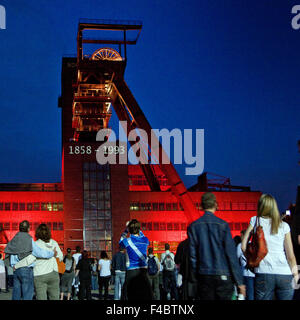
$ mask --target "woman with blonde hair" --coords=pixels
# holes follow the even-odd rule
[[[249,224],[242,241],[242,250],[245,253],[249,237],[251,232],[256,225],[256,220],[262,226],[268,250],[268,253],[255,270],[255,300],[271,300],[275,297],[279,300],[292,300],[294,292],[294,287],[297,283],[298,279],[298,271],[291,238],[290,228],[288,224],[281,219],[276,200],[270,194],[263,194],[258,201],[257,212],[257,216],[252,217]]]

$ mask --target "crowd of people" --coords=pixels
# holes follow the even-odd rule
[[[29,234],[29,221],[21,221],[18,232],[5,248],[5,261],[0,255],[0,289],[7,291],[9,287],[13,287],[12,300],[51,300],[92,299],[92,291],[99,291],[98,300],[229,300],[241,299],[254,300],[292,300],[298,280],[298,271],[289,224],[283,221],[274,198],[267,194],[262,195],[258,203],[257,215],[251,218],[248,228],[242,231],[240,236],[232,237],[228,223],[214,215],[218,207],[215,194],[208,192],[201,197],[201,205],[205,214],[189,225],[187,231],[188,237],[178,245],[176,252],[171,252],[169,244],[165,243],[165,249],[158,258],[147,237],[142,233],[140,222],[135,219],[127,222],[119,242],[119,250],[110,258],[106,251],[102,251],[98,260],[89,256],[89,252],[76,246],[74,255],[69,247],[64,256],[57,242],[51,238],[51,232],[46,224],[41,224],[35,232],[36,242]],[[257,219],[263,230],[268,252],[256,268],[249,268],[245,254],[251,232],[256,229]],[[64,271],[59,271],[59,262],[64,262]],[[109,289],[113,289],[113,295],[109,295]]]

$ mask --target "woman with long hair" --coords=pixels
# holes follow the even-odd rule
[[[60,290],[60,279],[58,271],[58,266],[55,256],[49,259],[37,258],[33,269],[34,279],[34,284],[36,296],[36,300],[59,300]],[[53,251],[57,252],[57,257],[61,262],[63,259],[63,254],[58,244],[51,236],[51,232],[49,227],[45,224],[40,224],[36,230],[35,233],[36,240],[35,243],[39,247],[44,250]],[[28,263],[25,258],[16,264],[14,268],[18,268],[22,267]]]
[[[62,274],[61,279],[60,290],[61,288],[61,295],[60,299],[63,300],[64,298],[64,294],[67,293],[67,300],[71,300],[72,289],[72,285],[75,274],[76,263],[74,258],[72,257],[71,248],[67,248],[67,253],[64,258],[63,261],[65,264],[66,268],[64,274]]]
[[[274,295],[279,300],[292,300],[294,292],[294,285],[297,284],[298,276],[297,264],[294,253],[289,225],[281,219],[276,200],[270,194],[263,194],[258,201],[257,212],[257,216],[252,217],[249,224],[242,241],[242,250],[245,253],[250,234],[254,227],[257,219],[263,230],[268,250],[267,254],[255,270],[255,300],[270,300],[274,299]]]
[[[102,295],[102,290],[104,286],[104,300],[108,300],[108,295],[109,283],[111,276],[111,261],[108,256],[106,252],[107,251],[101,251],[100,258],[98,265],[99,277],[98,279],[99,283],[99,299],[102,299],[103,293]]]

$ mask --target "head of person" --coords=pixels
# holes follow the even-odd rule
[[[170,245],[167,243],[165,243],[165,248],[166,252],[168,250],[170,250]]]
[[[241,236],[237,235],[236,235],[233,239],[235,243],[236,247],[240,242],[241,244]]]
[[[25,220],[21,222],[20,221],[19,227],[19,231],[22,232],[27,232],[28,234],[30,227],[29,221]]]
[[[139,234],[141,227],[141,225],[139,221],[135,219],[134,219],[130,221],[128,225],[128,229],[130,233],[130,234],[137,235]]]
[[[76,249],[76,253],[80,253],[81,251],[81,247],[80,246],[76,246],[75,251]]]
[[[206,211],[215,212],[217,209],[217,204],[216,197],[213,193],[209,192],[207,192],[203,194],[201,200],[201,206],[204,211]]]
[[[101,251],[100,256],[101,259],[108,259],[108,255],[107,255],[106,251]]]
[[[246,232],[246,229],[242,229],[244,230],[241,230],[240,237],[241,235],[241,239],[243,239]]]
[[[82,255],[82,259],[88,259],[89,258],[89,254],[87,250],[83,250]]]
[[[69,259],[72,255],[71,252],[71,248],[67,248],[67,254],[66,254]]]
[[[51,232],[49,228],[46,224],[40,224],[36,230],[35,235],[36,239],[39,240],[39,239],[47,243],[48,242],[50,241],[51,237]]]
[[[153,249],[154,248],[150,247],[148,249],[148,255],[153,254]]]
[[[278,229],[282,221],[280,215],[280,213],[278,209],[277,203],[274,197],[269,194],[263,194],[260,198],[258,202],[257,209],[257,215],[258,217],[269,218],[271,219],[271,234],[276,234],[278,233]]]

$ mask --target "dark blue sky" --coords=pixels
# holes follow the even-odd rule
[[[153,128],[205,129],[205,170],[229,177],[233,184],[251,186],[252,190],[272,193],[278,200],[281,211],[285,210],[289,203],[295,201],[296,188],[299,183],[300,168],[297,164],[300,156],[297,152],[297,141],[300,137],[299,79],[300,61],[300,32],[291,28],[291,8],[300,1],[236,0],[191,0],[187,1],[131,0],[98,1],[94,0],[0,0],[0,4],[5,6],[7,15],[7,30],[0,30],[0,104],[1,108],[0,127],[0,182],[56,182],[61,180],[61,112],[57,105],[57,99],[60,94],[61,60],[63,55],[76,53],[77,24],[80,18],[101,19],[130,19],[143,21],[143,29],[137,45],[128,48],[128,62],[125,79]],[[184,177],[184,167],[177,168],[187,187],[197,181],[195,176]]]

